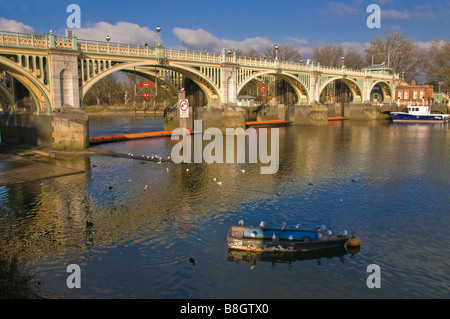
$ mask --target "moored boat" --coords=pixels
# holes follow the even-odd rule
[[[431,114],[429,106],[407,106],[407,112],[391,112],[390,114],[393,122],[403,122],[424,123],[443,123],[449,119],[449,114]]]
[[[340,247],[346,244],[350,237],[345,231],[343,234],[333,234],[322,229],[315,231],[296,229],[280,229],[239,225],[231,227],[227,236],[228,246],[229,249],[259,252],[297,252],[314,251],[323,249]],[[352,238],[356,238],[353,232]]]

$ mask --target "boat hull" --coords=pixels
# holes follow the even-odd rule
[[[319,237],[317,232],[298,230],[265,229],[256,227],[252,228],[241,226],[232,226],[227,237],[228,245],[228,249],[236,250],[258,252],[302,252],[315,251],[324,249],[340,247],[344,246],[348,239],[348,236],[342,236],[334,235]]]
[[[404,122],[425,123],[444,123],[447,119],[448,121],[448,115],[444,114],[425,114],[419,115],[411,114],[403,112],[391,112],[391,117],[393,122]]]

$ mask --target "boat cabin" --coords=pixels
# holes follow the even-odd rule
[[[428,106],[412,106],[410,105],[407,107],[409,115],[410,114],[417,115],[425,115],[430,114],[430,110]]]

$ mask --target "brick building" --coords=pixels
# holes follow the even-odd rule
[[[413,81],[409,84],[403,81],[397,88],[396,92],[395,99],[400,105],[430,105],[430,102],[433,97],[433,85],[417,85],[415,81]]]

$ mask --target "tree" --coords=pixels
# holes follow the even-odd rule
[[[344,55],[344,49],[342,45],[328,44],[320,48],[319,46],[314,47],[312,52],[311,57],[316,63],[320,63],[322,66],[337,67],[342,67],[342,58]]]
[[[337,67],[342,67],[342,63],[344,62],[346,68],[355,69],[361,69],[364,65],[363,59],[361,55],[354,49],[350,47],[346,51],[342,45],[328,44],[322,47],[317,46],[313,48],[312,54],[311,56],[313,60],[320,64],[324,66]],[[345,60],[343,61],[342,57],[345,57]]]
[[[365,58],[368,65],[372,64],[372,60],[376,64],[384,63],[393,69],[394,73],[404,73],[405,78],[407,81],[416,80],[419,75],[418,70],[423,56],[423,52],[420,48],[416,47],[413,40],[407,37],[405,33],[404,33],[398,31],[393,33],[387,34],[383,39],[383,36],[375,36],[368,45],[365,50]]]
[[[276,54],[276,50],[275,46],[268,46],[263,55],[266,59],[274,60],[277,55],[279,60],[284,61],[301,62],[302,58],[302,56],[300,52],[291,45],[289,44],[285,44],[283,45],[279,45],[278,48],[278,54]]]
[[[434,41],[426,52],[423,66],[423,70],[426,76],[428,81],[433,82],[437,82],[440,86],[441,92],[450,92],[450,40],[445,41],[441,40]]]

